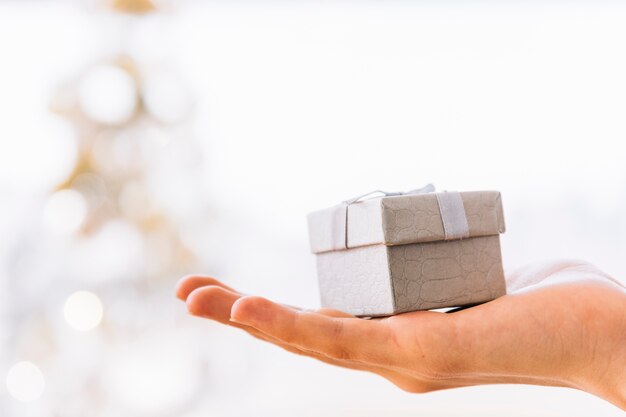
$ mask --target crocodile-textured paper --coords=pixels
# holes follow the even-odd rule
[[[505,228],[499,192],[461,192],[470,238],[446,240],[436,195],[432,193],[420,195],[388,197],[361,202],[350,206],[348,223],[349,250],[336,237],[336,231],[328,228],[346,227],[345,219],[339,210],[332,208],[313,213],[308,217],[312,251],[316,253],[319,282],[322,306],[341,310],[359,316],[385,316],[409,311],[470,305],[490,301],[506,293],[500,250],[499,235]]]
[[[382,316],[411,311],[476,304],[492,300],[506,293],[503,271],[500,258],[499,236],[485,236],[460,240],[396,246],[374,245],[347,250],[322,253],[317,256],[317,262],[322,306],[341,310],[359,316]]]
[[[349,234],[347,239],[350,248],[380,243],[388,245],[396,245],[444,240],[446,237],[436,193],[378,198],[362,201],[349,206],[339,205],[310,213],[308,217],[309,235],[311,250],[315,253],[345,249],[345,233]],[[505,227],[500,193],[496,191],[460,192],[466,214],[470,237],[499,234],[504,232]],[[346,209],[348,212],[346,226]]]
[[[447,242],[443,241],[387,247],[389,265],[394,296],[394,308],[393,313],[477,304],[492,300],[506,293],[503,269],[501,261],[499,235],[470,238]]]

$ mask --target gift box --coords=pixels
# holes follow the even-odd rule
[[[319,285],[322,306],[340,310],[359,316],[386,316],[410,311],[473,305],[490,301],[506,293],[499,238],[505,227],[500,193],[495,191],[447,192],[434,192],[434,187],[429,185],[421,189],[403,193],[374,192],[354,198],[329,208],[310,213],[307,217],[311,250],[316,256]]]

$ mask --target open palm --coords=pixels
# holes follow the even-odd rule
[[[180,280],[176,296],[185,301],[191,314],[245,330],[252,335],[297,354],[309,356],[329,364],[378,374],[406,391],[420,392],[490,383],[518,383],[563,386],[581,389],[602,397],[626,410],[626,290],[619,282],[588,264],[577,262],[554,262],[546,264],[527,266],[507,276],[508,295],[482,305],[447,313],[428,311],[412,312],[389,317],[366,320],[335,310],[324,309],[312,311],[279,304],[257,296],[244,295],[212,278],[204,276],[189,276]]]

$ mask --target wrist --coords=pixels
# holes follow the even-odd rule
[[[600,391],[599,395],[606,399],[626,412],[626,339],[622,344],[623,348],[614,355],[609,357],[610,362],[607,366],[609,370],[605,377],[597,379],[596,385]],[[626,335],[626,326],[623,327],[621,335]]]
[[[584,375],[582,383],[586,385],[586,390],[607,400],[622,409],[626,411],[626,291],[621,287],[619,291],[615,291],[606,297],[601,324],[596,324],[602,329],[598,333],[589,357],[592,359],[588,368],[588,372],[582,372]]]
[[[624,371],[624,365],[622,360],[617,369],[617,363],[614,363],[618,372],[612,372],[601,378],[597,378],[588,383],[587,386],[582,388],[584,390],[599,397],[603,398],[620,408],[626,411],[626,381],[622,374]]]

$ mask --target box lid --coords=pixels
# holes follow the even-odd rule
[[[348,202],[310,213],[307,218],[311,251],[315,253],[334,251],[375,244],[396,245],[458,239],[469,237],[493,235],[505,232],[505,226],[500,191],[472,191],[470,192],[447,192],[397,195],[366,199],[362,201]]]

